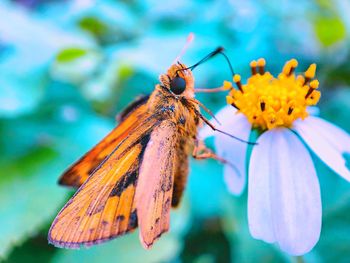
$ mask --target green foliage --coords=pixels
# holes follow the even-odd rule
[[[56,187],[55,182],[55,177],[60,171],[56,161],[58,156],[52,149],[43,147],[32,150],[25,155],[13,160],[1,160],[7,163],[2,165],[0,187],[0,206],[6,209],[6,214],[0,217],[0,224],[7,227],[2,229],[0,240],[0,257],[6,255],[11,248],[21,243],[29,236],[36,234],[39,228],[49,220],[56,212],[60,205],[65,199],[64,190]]]
[[[339,17],[327,16],[320,16],[316,17],[314,26],[315,28],[315,32],[318,38],[322,44],[323,46],[327,47],[331,46],[336,43],[343,40],[346,36],[346,30],[345,26],[343,22]]]
[[[57,61],[61,63],[69,62],[76,59],[81,57],[87,54],[87,50],[79,48],[68,48],[70,49],[65,49],[58,53],[56,57]]]
[[[98,18],[93,16],[85,16],[87,17],[83,17],[78,23],[81,28],[88,31],[94,35],[98,37],[104,34],[108,31],[108,25],[107,25]]]

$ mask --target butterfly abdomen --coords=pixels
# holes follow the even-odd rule
[[[188,155],[185,151],[184,147],[186,143],[186,142],[182,141],[178,141],[177,144],[178,144],[176,156],[176,169],[174,177],[174,186],[173,190],[172,207],[177,207],[179,204],[184,191],[187,180],[189,168],[188,167],[189,160],[188,159]]]

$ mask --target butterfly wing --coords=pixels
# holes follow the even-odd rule
[[[135,189],[138,178],[140,165],[151,133],[158,122],[155,117],[151,116],[144,120],[139,120],[138,125],[128,131],[128,135],[124,135],[123,139],[107,158],[98,166],[94,172],[79,189],[63,208],[57,216],[50,229],[48,238],[49,242],[59,247],[74,248],[78,248],[82,245],[88,246],[102,242],[130,231],[137,227],[137,222],[136,205],[134,201]]]
[[[138,125],[139,121],[145,117],[145,113],[147,109],[146,101],[147,103],[148,96],[144,96],[136,100],[121,113],[121,123],[100,142],[80,159],[64,172],[64,173],[59,180],[59,184],[76,188],[80,187],[106,157],[116,148],[119,143],[129,135],[130,131],[134,129]]]
[[[146,148],[140,170],[140,174],[136,191],[135,199],[136,201],[138,221],[140,230],[140,238],[142,243],[145,248],[150,248],[156,239],[169,229],[170,217],[170,211],[172,200],[174,177],[176,165],[176,154],[177,132],[175,123],[167,120],[155,127],[151,134],[150,139]]]

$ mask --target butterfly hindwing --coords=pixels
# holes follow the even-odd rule
[[[165,120],[152,131],[149,141],[147,145],[140,169],[140,174],[136,191],[136,199],[137,213],[139,221],[140,235],[141,241],[145,248],[150,248],[156,239],[163,233],[169,230],[170,211],[172,200],[174,177],[176,166],[176,154],[177,132],[175,123],[171,121]]]
[[[121,113],[117,115],[117,121],[120,122],[124,121],[124,120],[138,108],[142,105],[146,104],[150,96],[148,95],[142,95],[137,98],[126,107]]]
[[[137,216],[136,205],[134,201],[135,189],[139,174],[139,168],[151,133],[158,121],[155,117],[150,116],[143,122],[139,122],[122,141],[102,163],[97,167],[95,171],[79,189],[57,216],[50,229],[49,234],[49,241],[58,247],[77,248],[83,245],[88,246],[108,240],[112,238],[130,231],[137,227]]]
[[[93,172],[104,159],[116,148],[119,143],[129,135],[130,131],[138,125],[139,121],[146,117],[145,112],[147,111],[146,106],[146,102],[148,97],[146,96],[132,103],[132,108],[128,105],[127,110],[123,116],[122,122],[111,132],[93,148],[80,159],[69,168],[64,173],[59,180],[59,184],[79,188]]]

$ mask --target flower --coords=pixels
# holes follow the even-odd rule
[[[265,71],[265,60],[260,59],[251,63],[252,76],[242,85],[240,75],[236,75],[232,78],[238,88],[233,90],[231,82],[224,81],[224,87],[231,90],[226,99],[229,105],[215,115],[223,124],[222,129],[244,140],[249,140],[251,130],[258,130],[259,137],[251,152],[248,169],[248,222],[251,235],[255,238],[270,243],[277,243],[282,250],[292,255],[301,255],[310,251],[316,244],[320,236],[322,209],[319,183],[314,165],[308,149],[312,150],[326,165],[346,180],[350,182],[350,172],[347,168],[343,154],[350,151],[350,137],[346,132],[321,118],[310,115],[310,107],[316,105],[321,93],[317,90],[319,83],[315,78],[316,65],[312,64],[303,75],[294,75],[298,63],[295,59],[288,61],[277,78]],[[199,134],[203,138],[214,135],[217,154],[232,164],[224,167],[224,177],[230,191],[235,195],[241,194],[245,186],[245,173],[247,165],[247,145],[221,134],[215,134],[205,127]]]

